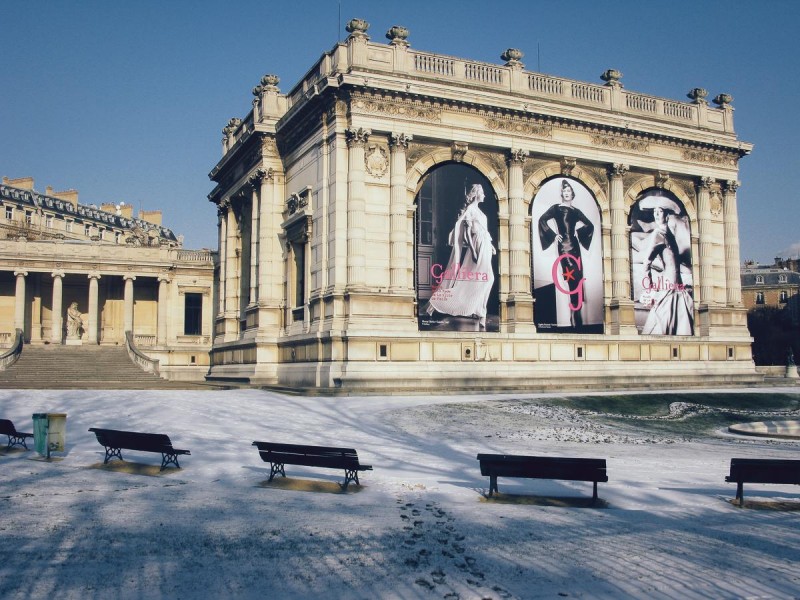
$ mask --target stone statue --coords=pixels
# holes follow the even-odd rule
[[[67,311],[67,339],[80,339],[81,333],[81,329],[83,325],[82,316],[78,308],[78,302],[72,302]]]

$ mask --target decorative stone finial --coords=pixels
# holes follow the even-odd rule
[[[506,66],[522,68],[525,67],[521,61],[524,55],[524,54],[521,50],[513,48],[508,48],[501,55],[502,60],[506,61]]]
[[[407,41],[409,34],[409,30],[403,26],[395,25],[386,32],[386,38],[390,40],[390,44],[400,46],[408,47],[410,45]]]
[[[706,89],[700,88],[694,88],[686,95],[691,99],[697,104],[702,104],[707,102],[706,100],[708,93]]]
[[[621,78],[623,77],[623,73],[618,70],[614,69],[609,69],[600,75],[601,79],[607,83],[605,84],[612,87],[617,86],[622,87]]]
[[[367,40],[370,38],[366,33],[369,27],[369,23],[362,19],[355,18],[350,20],[346,26],[346,31],[351,34],[348,39],[362,39]]]
[[[231,118],[226,126],[222,131],[223,135],[227,136],[234,132],[242,123],[241,119],[235,117]]]
[[[729,94],[725,93],[721,93],[714,98],[713,102],[723,108],[732,103],[733,97]]]

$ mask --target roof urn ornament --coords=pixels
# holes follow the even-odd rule
[[[707,102],[706,100],[708,93],[706,89],[700,88],[693,88],[687,95],[687,97],[693,100],[697,104],[702,104]]]
[[[732,103],[733,99],[732,95],[726,93],[722,93],[713,98],[713,102],[718,105],[722,108],[724,108]]]
[[[390,40],[390,44],[398,46],[409,46],[407,39],[410,33],[408,29],[402,26],[395,25],[386,32],[386,38]]]
[[[508,48],[502,53],[500,58],[506,62],[506,66],[514,67],[522,69],[524,66],[521,60],[524,56],[524,54],[521,50],[513,48]]]
[[[615,86],[622,87],[621,78],[623,77],[623,73],[616,69],[609,69],[600,75],[601,79],[606,82],[606,85],[613,87]]]
[[[355,18],[350,20],[346,26],[346,31],[351,34],[348,39],[361,39],[368,40],[369,36],[366,33],[369,27],[369,23],[362,19]]]

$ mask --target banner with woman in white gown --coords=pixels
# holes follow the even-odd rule
[[[643,192],[630,209],[632,292],[635,305],[636,325],[640,334],[659,335],[694,335],[694,317],[693,282],[690,223],[685,208],[678,198],[666,190],[654,189]]]
[[[428,174],[417,196],[417,272],[418,320],[420,330],[471,331],[499,331],[499,304],[496,243],[498,226],[498,202],[490,183],[480,172],[469,166],[457,164],[445,164]]]

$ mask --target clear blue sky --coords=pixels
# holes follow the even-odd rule
[[[87,0],[76,2],[4,0],[0,9],[2,31],[0,57],[4,85],[0,97],[0,176],[34,176],[37,190],[78,188],[82,204],[126,201],[138,209],[163,209],[165,225],[184,235],[186,248],[216,247],[216,213],[207,196],[213,186],[206,176],[221,157],[221,131],[230,117],[244,117],[251,107],[251,90],[265,73],[277,74],[286,93],[324,52],[345,35],[344,26],[352,16],[369,20],[372,41],[385,43],[384,33],[395,23],[409,28],[413,48],[499,64],[502,51],[511,46],[523,50],[528,70],[537,70],[537,47],[541,72],[595,83],[606,68],[620,69],[626,89],[681,100],[693,87],[705,87],[711,98],[722,91],[734,95],[736,134],[756,146],[752,155],[741,160],[739,200],[741,256],[769,264],[774,256],[800,253],[798,186],[791,178],[800,175],[800,108],[800,52],[796,36],[800,25],[800,2],[787,1],[548,1],[486,2],[318,0],[215,2],[201,0],[139,1]]]

